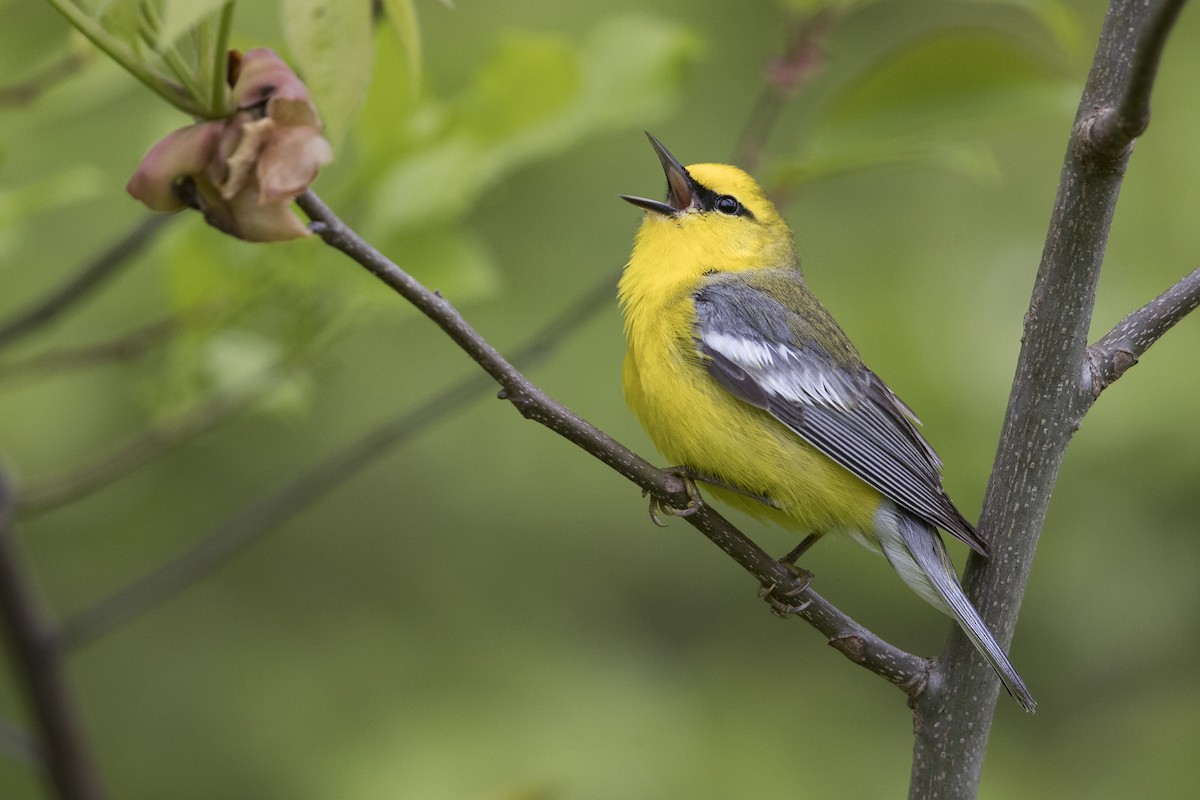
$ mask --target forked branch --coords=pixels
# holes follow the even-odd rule
[[[1086,146],[1090,148],[1094,157],[1106,161],[1122,158],[1134,140],[1146,130],[1150,121],[1152,89],[1168,36],[1186,0],[1159,0],[1146,16],[1135,37],[1115,37],[1107,42],[1113,48],[1102,61],[1098,58],[1096,62],[1105,72],[1093,71],[1093,79],[1104,80],[1110,76],[1107,72],[1125,71],[1124,62],[1132,61],[1121,83],[1122,89],[1112,102],[1097,106],[1093,112],[1084,118],[1082,131]]]
[[[1140,357],[1171,328],[1200,305],[1200,268],[1197,268],[1150,302],[1126,316],[1116,326],[1087,349],[1083,382],[1093,399],[1135,365]]]

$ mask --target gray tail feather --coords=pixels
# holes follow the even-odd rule
[[[894,531],[878,531],[885,555],[903,579],[927,601],[954,618],[976,648],[985,658],[1000,678],[1010,695],[1027,711],[1032,713],[1036,707],[1036,702],[1001,647],[962,590],[953,564],[938,533],[922,521],[901,511],[891,515],[899,541],[887,535]]]

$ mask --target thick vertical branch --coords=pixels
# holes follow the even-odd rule
[[[1149,92],[1166,34],[1179,11],[1180,0],[1149,4],[1141,0],[1112,0],[1070,138],[1046,242],[1025,323],[1023,342],[997,454],[978,529],[992,547],[990,559],[971,558],[963,582],[984,618],[1002,642],[1010,641],[1053,485],[1067,446],[1093,398],[1083,383],[1086,340],[1109,229],[1133,139],[1148,124]],[[955,628],[926,690],[915,705],[915,739],[910,798],[972,798],[976,793],[999,684],[982,661],[974,657],[970,643]]]
[[[102,800],[104,794],[93,759],[80,723],[74,698],[65,672],[63,654],[56,631],[37,601],[36,591],[25,569],[22,555],[11,531],[13,499],[5,476],[0,472],[0,619],[19,680],[24,681],[26,694],[39,730],[40,748],[46,774],[58,797],[64,800]]]

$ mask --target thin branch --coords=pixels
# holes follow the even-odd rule
[[[43,512],[77,500],[106,486],[153,459],[185,439],[210,428],[259,399],[274,385],[273,371],[269,370],[248,380],[236,388],[217,392],[198,405],[166,421],[153,426],[132,440],[90,463],[62,475],[22,489],[18,499],[19,509],[24,516]]]
[[[1186,0],[1158,0],[1156,7],[1148,13],[1136,39],[1126,39],[1113,43],[1124,48],[1105,61],[1104,67],[1115,71],[1128,69],[1121,94],[1110,103],[1095,108],[1083,121],[1084,138],[1093,158],[1105,162],[1121,157],[1133,142],[1148,127],[1151,113],[1151,95],[1156,75],[1168,37]],[[1108,76],[1093,74],[1094,78],[1102,80]],[[1124,62],[1132,60],[1132,64],[1127,68]]]
[[[841,9],[827,6],[793,23],[784,53],[770,61],[764,72],[764,85],[734,148],[734,163],[751,172],[761,160],[769,133],[774,126],[787,102],[822,69],[825,63],[824,45],[832,29],[842,14]]]
[[[42,95],[76,73],[88,60],[83,53],[70,52],[35,74],[17,83],[0,86],[0,106],[28,105],[36,100]]]
[[[825,634],[840,651],[910,693],[923,689],[928,662],[890,645],[857,624],[809,588],[808,582],[774,559],[708,505],[693,502],[682,479],[674,473],[658,469],[544,393],[510,363],[463,319],[454,307],[436,292],[431,292],[351,230],[311,191],[297,200],[312,222],[311,227],[326,243],[349,256],[415,306],[443,330],[502,387],[501,397],[510,401],[522,415],[551,429],[609,466],[653,496],[662,505],[683,512],[683,517],[747,570],[762,585],[771,587],[770,594],[779,604],[807,606],[797,614]]]
[[[36,591],[11,528],[13,497],[5,475],[0,474],[0,618],[16,673],[26,686],[24,692],[39,729],[47,779],[62,800],[101,800],[105,795],[81,724],[77,705],[66,675],[63,654],[53,625],[37,600]]]
[[[349,228],[311,191],[298,198],[299,204],[313,222],[312,228],[328,244],[346,254],[407,300],[436,324],[475,361],[502,386],[508,399],[526,416],[547,426],[621,471],[645,490],[653,492],[668,505],[680,509],[688,508],[689,498],[684,483],[679,477],[657,469],[560,404],[553,401],[516,369],[465,321],[453,306],[438,293],[428,290]]]
[[[172,217],[161,214],[154,214],[146,217],[118,241],[84,265],[58,287],[43,298],[6,320],[0,320],[0,348],[7,346],[51,323],[83,299],[124,266],[138,253],[151,243]]]
[[[1138,363],[1138,359],[1171,328],[1200,305],[1200,268],[1197,268],[1153,300],[1126,316],[1110,331],[1088,348],[1085,359],[1084,387],[1094,399],[1133,366]]]
[[[73,347],[51,349],[23,359],[0,364],[0,383],[27,380],[41,376],[137,360],[169,338],[180,326],[180,319],[175,314],[145,324],[112,338],[91,344]]]
[[[63,623],[61,636],[67,649],[76,649],[102,637],[172,597],[220,567],[245,548],[400,445],[464,405],[483,396],[488,387],[495,385],[488,377],[475,372],[411,410],[383,424],[287,482],[281,484],[212,529],[177,556]],[[614,281],[607,278],[521,346],[513,361],[528,366],[540,361],[613,296]]]

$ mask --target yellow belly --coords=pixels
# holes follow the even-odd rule
[[[629,332],[631,344],[624,363],[623,380],[626,400],[658,449],[674,465],[682,465],[746,494],[701,485],[723,500],[751,514],[803,532],[872,531],[872,518],[882,495],[811,446],[764,411],[736,399],[711,378],[692,341],[679,342],[670,337],[668,319]],[[770,506],[747,495],[770,499]]]

